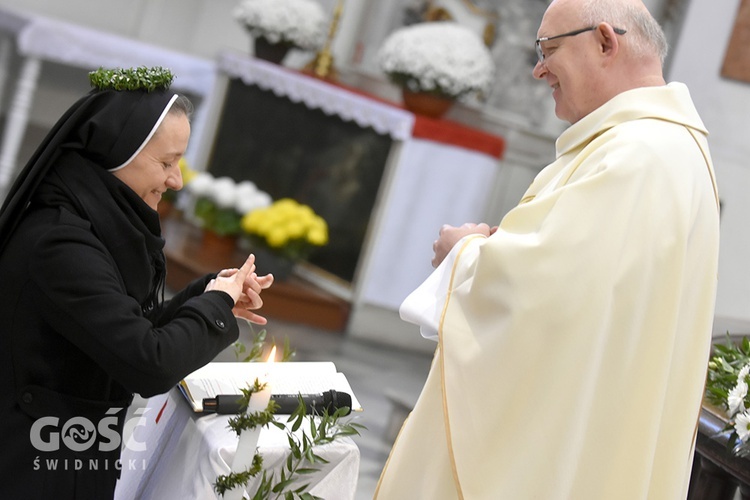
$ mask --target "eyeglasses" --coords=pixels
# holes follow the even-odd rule
[[[542,37],[535,40],[535,48],[539,63],[543,63],[545,59],[545,56],[540,43],[560,38],[574,36],[586,32],[596,30],[598,26],[592,26],[549,37]],[[619,35],[624,35],[627,31],[620,28],[613,28],[614,32]]]

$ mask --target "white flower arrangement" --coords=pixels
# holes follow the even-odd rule
[[[748,388],[750,369],[750,364],[746,364],[738,373],[737,382],[733,389],[729,392],[728,399],[728,417],[734,422],[733,426],[739,440],[741,448],[750,446],[750,412],[745,404],[748,396]]]
[[[709,401],[726,409],[727,423],[725,430],[731,432],[730,440],[734,440],[733,449],[736,455],[746,457],[750,456],[750,396],[748,389],[750,382],[750,339],[744,337],[739,343],[728,341],[726,345],[718,344],[714,346],[714,354],[710,360],[706,386],[706,396]]]
[[[241,230],[240,221],[244,215],[257,209],[270,206],[273,200],[269,194],[258,189],[255,184],[250,181],[243,181],[237,184],[231,177],[223,177],[215,178],[207,172],[201,172],[196,175],[186,187],[188,191],[195,199],[195,205],[194,214],[204,227],[222,235],[237,235]]]
[[[327,20],[322,8],[319,4],[312,0],[244,0],[233,10],[233,17],[250,31],[253,37],[263,37],[271,43],[286,43],[301,49],[315,50],[321,47],[325,41],[327,29]]]
[[[196,174],[185,188],[195,201],[193,213],[197,223],[203,228],[223,236],[245,236],[255,248],[266,247],[275,253],[293,261],[304,259],[317,247],[325,246],[328,242],[328,226],[325,220],[313,211],[311,207],[289,198],[283,198],[274,202],[269,194],[261,190],[251,181],[236,182],[230,177],[213,177],[209,172],[201,172]]]
[[[392,82],[414,92],[432,92],[444,97],[457,98],[472,92],[488,92],[494,73],[494,64],[489,50],[478,35],[469,29],[451,21],[440,21],[415,24],[397,30],[387,37],[378,54],[379,64]]]
[[[737,432],[738,438],[743,444],[741,446],[746,448],[750,439],[750,412],[746,411],[736,416],[735,421],[735,432]]]

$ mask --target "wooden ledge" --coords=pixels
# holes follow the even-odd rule
[[[293,276],[283,281],[278,281],[262,294],[264,304],[259,313],[268,317],[270,322],[274,318],[310,326],[334,332],[344,332],[351,307],[349,303],[296,276]],[[167,261],[167,286],[173,290],[179,290],[198,277],[230,267],[239,267],[247,255],[237,247],[225,255],[207,252],[202,248],[202,230],[183,220],[175,217],[168,217],[162,220],[162,232],[166,241],[164,250]]]

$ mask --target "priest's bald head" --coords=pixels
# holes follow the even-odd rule
[[[546,11],[539,28],[536,43],[538,61],[533,71],[534,78],[544,79],[553,90],[553,97],[556,103],[555,112],[558,118],[573,124],[621,92],[641,87],[665,85],[662,68],[667,51],[667,43],[662,29],[640,0],[553,0]]]

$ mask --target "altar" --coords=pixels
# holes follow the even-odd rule
[[[239,438],[226,425],[231,415],[201,414],[193,412],[178,389],[174,388],[168,393],[150,398],[146,406],[136,411],[133,417],[126,422],[125,432],[130,434],[130,439],[125,443],[121,457],[122,471],[115,493],[115,500],[221,500],[212,487],[218,476],[229,474]],[[324,498],[342,500],[352,500],[355,495],[359,471],[359,449],[351,438],[345,437],[315,449],[316,454],[329,462],[320,464],[318,472],[305,475],[304,482],[310,484],[309,493]],[[258,446],[266,470],[275,471],[278,476],[290,451],[286,432],[272,426],[261,430]],[[256,477],[247,485],[251,492],[257,481]],[[283,423],[288,416],[277,416]]]
[[[388,102],[351,87],[311,77],[305,73],[227,51],[218,57],[217,84],[209,100],[211,113],[199,142],[197,163],[217,176],[226,175],[238,180],[250,179],[274,198],[289,196],[309,205],[328,221],[331,243],[309,259],[323,273],[308,272],[303,277],[353,304],[372,304],[392,310],[430,273],[432,244],[442,224],[461,224],[485,219],[500,176],[505,139],[460,123],[418,116],[395,103]]]

